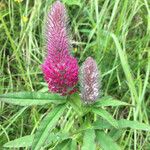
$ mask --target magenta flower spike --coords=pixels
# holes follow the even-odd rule
[[[67,57],[69,54],[70,45],[68,33],[68,19],[65,7],[60,1],[57,1],[52,5],[50,13],[48,13],[48,15],[46,25],[46,34],[47,46],[48,54],[51,58],[52,56],[56,62],[62,57]]]
[[[75,85],[77,84],[78,80],[78,69],[79,71],[77,60],[69,53],[70,49],[70,45],[69,40],[67,26],[67,20],[66,11],[64,6],[60,1],[56,1],[52,6],[51,11],[48,15],[46,27],[47,50],[47,55],[43,64],[42,65],[42,69],[44,76],[45,81],[48,83],[48,87],[50,91],[55,93],[59,93],[62,95],[72,94],[75,90]]]
[[[98,68],[96,63],[93,58],[89,57],[85,60],[85,61],[81,67],[80,83],[81,85],[81,98],[84,102],[89,104],[94,102],[95,101],[96,101],[99,96],[100,92],[100,80]]]

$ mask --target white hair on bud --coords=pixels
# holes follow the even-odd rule
[[[80,70],[80,81],[81,95],[80,93],[81,97],[81,98],[85,103],[89,104],[94,102],[95,101],[96,101],[100,94],[100,78],[99,71],[97,65],[95,61],[92,57],[88,57],[83,63]]]

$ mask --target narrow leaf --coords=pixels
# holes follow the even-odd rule
[[[72,140],[70,146],[70,150],[77,150],[78,149],[77,146],[77,142],[74,140]]]
[[[127,128],[138,130],[150,131],[150,125],[149,125],[135,121],[125,120],[126,119],[122,119],[120,120],[116,120],[118,125],[118,129],[122,129]],[[92,127],[95,129],[101,129],[99,130],[104,129],[113,129],[113,127],[110,123],[105,121],[106,120],[98,120],[92,124]]]
[[[70,101],[68,101],[71,106],[75,111],[77,113],[79,114],[77,115],[82,115],[83,111],[82,113],[81,106],[81,100],[79,96],[79,94],[73,94],[71,98],[68,100]]]
[[[115,129],[109,130],[111,131],[107,134],[115,141],[117,141],[120,137],[121,139],[122,133],[123,135],[124,130],[120,130],[113,128]]]
[[[121,149],[117,144],[114,140],[113,142],[113,139],[108,135],[104,132],[102,131],[98,131],[96,135],[98,143],[99,143],[101,148],[104,150],[121,150]]]
[[[133,129],[138,130],[150,131],[150,125],[149,125],[135,121],[132,121],[123,119],[118,121],[119,128],[129,128]]]
[[[64,146],[57,150],[61,150],[59,149],[64,150],[70,150],[70,146],[71,142],[70,140],[67,140],[67,142]]]
[[[34,136],[36,135],[32,134],[34,135],[29,135],[22,137],[16,139],[8,142],[3,145],[3,147],[12,148],[28,147],[31,147],[34,139]],[[55,134],[56,133],[51,132],[48,136],[44,146],[47,146],[53,143],[58,142],[58,143],[62,142],[62,141],[70,138],[69,134],[67,133],[63,133],[59,132]]]
[[[94,129],[90,129],[86,130],[84,134],[83,145],[81,150],[95,150],[96,148],[95,137],[95,133]]]
[[[93,105],[97,107],[108,106],[122,106],[120,105],[125,106],[129,105],[127,106],[131,105],[125,102],[120,101],[115,99],[110,96],[105,96],[107,97],[104,97],[98,100],[98,101]]]
[[[17,105],[24,106],[39,105],[43,105],[49,103],[61,103],[65,102],[65,97],[60,96],[56,94],[48,93],[31,92],[19,92],[15,93],[9,93],[0,95],[0,101],[1,101],[12,104]]]
[[[98,119],[100,120],[95,121],[92,125],[93,128],[96,129],[102,130],[105,129],[112,129],[113,127],[109,122],[103,119]]]
[[[118,127],[118,123],[117,122],[111,115],[112,114],[110,114],[105,110],[100,108],[96,109],[98,108],[93,108],[92,110],[95,114],[99,115],[106,120],[113,126],[117,128]]]
[[[28,147],[30,147],[33,141],[34,135],[28,135],[23,137],[10,141],[3,145],[3,147],[12,148]]]
[[[37,131],[33,142],[32,149],[33,150],[39,150],[41,147],[45,142],[45,141],[50,133],[57,123],[57,122],[62,115],[65,108],[65,106],[64,105],[60,105],[56,107],[48,114],[47,115],[41,123],[38,130]]]
[[[54,149],[55,150],[70,150],[70,148],[71,140],[65,140],[60,143],[58,144],[57,145]]]

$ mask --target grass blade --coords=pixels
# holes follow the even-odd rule
[[[119,54],[122,67],[125,75],[128,82],[128,84],[131,94],[134,95],[134,100],[136,100],[132,103],[134,104],[136,101],[138,104],[138,95],[134,84],[134,80],[132,76],[131,71],[127,58],[126,54],[122,49],[120,44],[117,38],[114,34],[111,34],[112,37],[116,45],[117,50]]]

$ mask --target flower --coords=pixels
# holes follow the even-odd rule
[[[16,2],[20,3],[24,0],[13,0]]]
[[[77,84],[78,80],[78,70],[79,70],[77,61],[70,53],[70,44],[68,35],[66,11],[64,6],[60,1],[56,1],[52,6],[51,11],[48,15],[46,26],[46,39],[47,55],[43,64],[42,65],[42,69],[44,76],[45,81],[48,83],[48,87],[51,92],[58,93],[65,95],[74,93],[76,90],[75,85]]]
[[[61,59],[60,61],[56,63],[49,57],[47,57],[42,67],[43,72],[45,81],[48,83],[48,88],[49,86],[50,91],[57,93],[62,93],[60,94],[65,95],[69,93],[72,94],[72,92],[70,91],[74,90],[74,86],[75,86],[78,80],[78,67],[77,60],[71,56],[67,56],[65,59]]]
[[[56,1],[52,6],[50,13],[48,15],[47,19],[46,32],[47,48],[49,56],[54,57],[56,57],[56,62],[59,54],[61,58],[62,57],[69,54],[70,44],[68,34],[68,27],[67,29],[68,23],[68,18],[66,14],[66,10],[64,6],[60,1]]]
[[[75,53],[79,50],[75,47],[74,50]]]
[[[81,84],[80,88],[81,86],[81,99],[86,103],[91,103],[95,101],[96,101],[99,96],[100,92],[100,81],[98,68],[96,63],[93,58],[89,57],[85,60],[85,61],[81,67],[80,84]]]
[[[24,16],[22,16],[22,20],[25,24],[28,20],[28,17]]]

